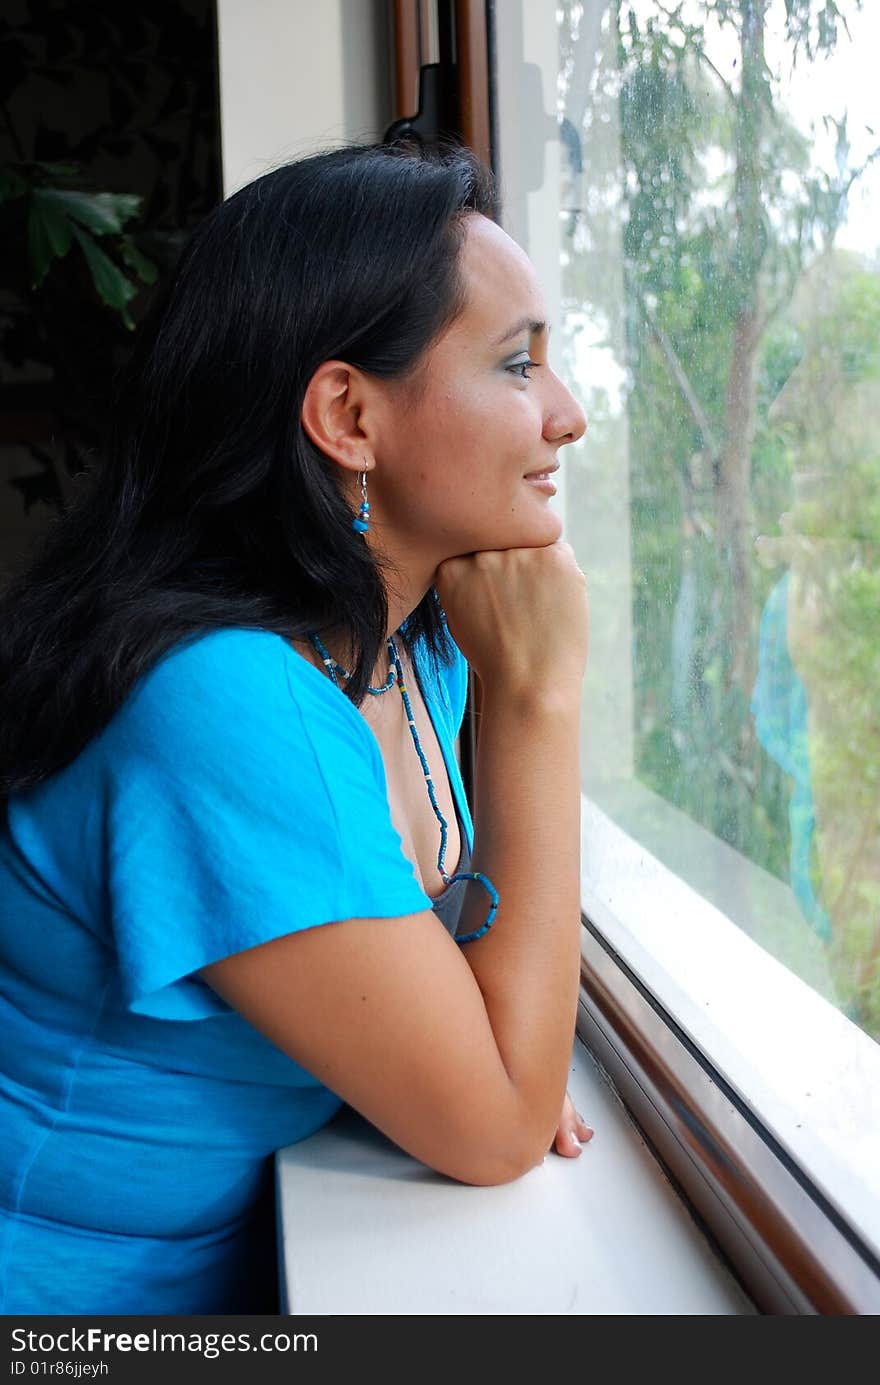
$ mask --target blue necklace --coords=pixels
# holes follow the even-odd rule
[[[489,892],[491,903],[486,922],[474,933],[454,939],[459,943],[470,942],[482,936],[491,927],[497,911],[499,896],[489,879],[480,872],[461,872],[450,877],[446,872],[444,866],[448,832],[448,825],[438,805],[430,770],[419,739],[396,645],[393,637],[389,636],[387,641],[390,659],[388,679],[381,688],[368,687],[368,692],[375,696],[384,694],[396,683],[400,689],[410,730],[426,781],[430,801],[441,828],[441,839],[437,867],[446,886],[460,880],[476,880]],[[333,659],[315,632],[309,632],[309,639],[319,654],[335,686],[340,687],[339,676],[347,680],[352,676]]]

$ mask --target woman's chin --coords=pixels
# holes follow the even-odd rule
[[[521,546],[544,546],[556,542],[563,534],[563,521],[561,513],[547,504],[543,515],[529,521],[528,529],[533,536],[528,542],[524,541]]]
[[[484,531],[471,537],[461,552],[499,550],[548,546],[561,538],[563,531],[562,515],[546,504],[543,513],[524,514],[521,510],[508,524],[487,526]]]

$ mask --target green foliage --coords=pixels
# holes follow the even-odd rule
[[[105,192],[86,192],[67,185],[77,173],[75,166],[39,164],[8,166],[0,173],[0,204],[23,203],[30,288],[40,289],[54,262],[65,259],[74,243],[79,246],[94,289],[101,302],[118,313],[127,328],[135,327],[127,307],[142,284],[154,284],[159,270],[139,249],[124,227],[138,214],[142,199],[134,195]],[[107,243],[106,251],[98,242],[99,238]],[[6,242],[12,240],[7,227]]]
[[[808,631],[791,656],[806,688],[811,720],[808,738],[817,817],[812,880],[834,922],[825,962],[846,1012],[880,1039],[878,804],[880,784],[880,459],[880,321],[880,275],[850,259],[810,289],[812,266],[829,260],[854,184],[877,154],[854,162],[846,114],[825,114],[837,148],[833,170],[816,166],[810,133],[792,124],[764,56],[764,25],[780,17],[767,0],[637,4],[614,5],[613,61],[602,63],[595,82],[595,122],[618,110],[620,168],[609,170],[584,138],[589,186],[620,189],[626,312],[627,452],[631,496],[635,701],[638,775],[653,789],[766,869],[789,883],[792,779],[755,738],[751,708],[760,617],[787,566],[792,576],[790,621]],[[782,23],[791,65],[816,64],[846,40],[860,0],[786,0]],[[746,506],[734,514],[738,533],[776,535],[783,511],[791,515],[794,534],[823,539],[821,555],[790,548],[770,565],[746,548],[747,587],[732,579],[731,554],[717,531],[734,502],[719,486],[724,467],[741,481]],[[605,232],[598,209],[580,246],[575,235],[566,279],[581,313],[609,314],[591,255]],[[763,943],[797,970],[817,940],[783,939],[771,917],[757,923]],[[572,72],[578,7],[561,0],[561,51]],[[737,62],[720,70],[712,59],[711,30],[720,28],[736,44]],[[872,845],[849,855],[831,825],[835,820]],[[737,604],[745,601],[752,644],[745,652],[735,636]],[[814,604],[823,617],[807,623]]]
[[[35,526],[70,499],[72,478],[103,451],[116,381],[132,349],[131,325],[142,320],[154,281],[170,272],[191,229],[221,196],[216,61],[216,6],[209,0],[167,0],[160,6],[121,5],[111,0],[91,0],[87,6],[43,0],[18,0],[0,10],[0,285],[4,310],[0,317],[0,344],[5,372],[4,399],[14,434],[36,465],[8,479],[17,494],[9,502],[29,513]]]
[[[843,7],[834,0],[825,0],[825,4],[816,4],[811,0],[785,0],[786,28],[794,61],[803,53],[809,63],[833,50],[843,34],[849,35],[845,9],[852,11],[861,7],[861,0]]]

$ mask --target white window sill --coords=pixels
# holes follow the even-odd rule
[[[347,1107],[320,1132],[279,1152],[276,1159],[283,1313],[311,1315],[750,1315],[756,1311],[697,1228],[585,1048],[578,1041],[574,1050],[568,1090],[596,1132],[579,1157],[571,1160],[554,1154],[519,1180],[499,1187],[469,1187],[445,1178],[408,1156]]]
[[[627,965],[849,1223],[880,1254],[880,1047],[817,992],[833,993],[821,943],[810,932],[785,884],[759,868],[654,793],[635,781],[604,790],[600,798],[607,813],[585,796],[582,800],[582,909]],[[808,986],[755,940],[764,938],[809,974]]]

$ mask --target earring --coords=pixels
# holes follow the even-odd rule
[[[369,530],[369,515],[370,507],[367,495],[367,485],[366,478],[367,470],[366,466],[361,474],[361,487],[362,497],[359,515],[352,522],[352,527],[356,532],[367,533]]]

